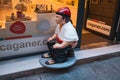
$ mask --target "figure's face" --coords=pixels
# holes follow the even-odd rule
[[[56,23],[58,24],[62,24],[64,21],[63,17],[60,15],[56,14],[55,19]]]

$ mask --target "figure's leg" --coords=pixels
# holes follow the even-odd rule
[[[74,57],[74,52],[73,48],[72,48],[68,50],[67,53],[67,57]]]
[[[47,42],[47,46],[49,50],[49,52],[43,54],[42,57],[45,58],[50,58],[52,55],[51,47],[57,42],[54,40]]]
[[[53,54],[52,52],[53,57],[53,61],[54,59],[56,63],[61,63],[67,61],[67,56],[65,52],[66,52],[66,49],[64,48],[62,49],[53,49]]]
[[[49,65],[51,64],[58,63],[62,63],[67,61],[67,50],[71,49],[70,48],[69,45],[68,47],[60,49],[57,49],[51,48],[52,50],[51,49],[52,53],[52,60],[49,60],[45,63]]]
[[[49,50],[49,54],[53,53],[52,52],[52,49],[53,45],[57,42],[54,40],[47,42],[47,45]]]

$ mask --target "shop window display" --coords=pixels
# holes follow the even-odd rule
[[[72,11],[75,10],[75,11],[71,13],[73,14],[72,17],[73,23],[75,26],[76,24],[76,20],[75,18],[76,16],[73,17],[74,14],[75,15],[76,15],[77,11],[76,13],[77,8],[78,0],[45,0],[41,1],[35,0],[0,0],[0,7],[1,11],[0,14],[2,14],[0,18],[0,19],[3,23],[1,24],[4,24],[6,22],[10,22],[18,20],[22,19],[20,20],[26,21],[34,19],[35,21],[35,18],[33,16],[34,12],[39,13],[50,13],[54,11],[54,9],[55,11],[58,5],[61,6],[66,6],[70,7]]]
[[[68,6],[71,10],[71,11],[75,10],[76,11],[72,12],[72,14],[71,18],[75,27],[76,23],[76,16],[75,16],[77,12],[77,8],[78,0],[45,0],[41,1],[33,0],[0,0],[0,8],[1,10],[0,15],[1,13],[0,21],[1,25],[0,26],[2,29],[4,25],[4,28],[6,28],[6,24],[4,23],[9,22],[13,22],[18,20],[23,21],[28,21],[37,20],[37,17],[36,19],[35,14],[44,13],[44,14],[49,13],[53,13],[56,9],[59,3],[59,6]],[[8,7],[11,9],[6,8]]]
[[[56,23],[54,19],[55,15],[55,12],[54,12],[58,7],[62,6],[66,6],[70,8],[72,12],[72,14],[71,18],[75,26],[76,24],[77,8],[76,6],[77,2],[76,2],[77,0],[40,0],[41,1],[37,0],[0,0],[0,16],[1,14],[0,21],[0,54],[1,52],[0,58],[0,60],[2,56],[3,57],[14,55],[18,55],[21,54],[21,51],[25,53],[22,54],[27,54],[29,53],[42,51],[47,49],[44,43],[45,43],[46,39],[53,34],[54,31],[57,24]],[[11,48],[12,49],[3,48],[3,45],[7,45],[9,44],[15,46],[16,46],[19,44],[23,44],[22,48],[15,50]],[[28,47],[24,47],[24,43],[29,43],[30,46]],[[6,7],[6,3],[8,6]],[[4,54],[4,55],[2,54],[3,52]],[[9,8],[7,8],[8,7],[9,5]],[[20,41],[23,40],[22,42]],[[33,46],[30,45],[32,44]],[[34,47],[34,51],[33,49]],[[16,53],[17,50],[17,54]],[[9,51],[9,55],[8,53]],[[2,6],[3,5],[5,6]],[[27,41],[29,42],[26,42]],[[36,43],[37,42],[39,43]]]
[[[28,11],[27,10],[27,6],[25,2],[24,4],[24,0],[19,0],[19,2],[13,7],[14,11],[15,12],[10,12],[12,13],[8,16],[6,16],[6,22],[10,22],[18,20],[26,21],[31,20],[31,17],[24,14],[24,12]]]
[[[39,25],[40,21],[41,23],[43,18],[44,19],[47,20],[50,24],[50,29],[51,30],[47,29],[46,28],[48,27],[46,25],[45,28],[46,30],[45,33],[46,36],[47,35],[51,34],[54,29],[53,28],[56,24],[54,22],[54,17],[51,17],[54,15],[53,10],[54,10],[52,5],[51,4],[49,5],[41,2],[39,3],[35,2],[38,0],[35,0],[33,3],[33,0],[0,0],[0,5],[3,5],[5,1],[6,2],[11,2],[11,4],[13,4],[11,9],[4,8],[0,8],[0,15],[1,13],[0,22],[0,32],[1,32],[0,36],[0,40],[4,40],[4,38],[12,37],[25,36],[30,36],[34,37],[35,36],[35,38],[38,33],[40,37],[42,35],[43,35],[45,34],[42,34],[41,35],[41,31],[44,31],[44,30],[36,30],[40,27],[41,28],[41,26],[40,26]],[[24,24],[26,28],[25,32],[20,34],[13,33],[10,29],[12,24],[15,24],[14,27],[14,29],[18,31],[23,30],[23,26],[22,28],[21,24]],[[46,33],[47,30],[47,32],[51,32],[50,33]],[[16,25],[16,23],[17,23],[19,24]],[[17,22],[18,20],[19,22],[19,23]],[[19,27],[19,29],[16,28]],[[44,29],[43,27],[42,29]],[[52,23],[54,24],[51,24]],[[34,36],[33,35],[34,33]]]

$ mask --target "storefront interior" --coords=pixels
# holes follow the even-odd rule
[[[116,34],[119,33],[116,29],[119,28],[119,1],[117,0],[111,1],[113,0],[86,0],[85,3],[85,11],[84,24],[83,29],[85,30],[82,30],[82,36],[81,45],[84,45],[80,47],[82,48],[80,49],[86,49],[90,48],[101,47],[115,44],[118,42],[114,39],[116,39]]]
[[[82,50],[96,48],[101,47],[108,46],[113,44],[113,41],[110,40],[102,37],[93,33],[90,32],[83,29],[82,32],[81,46],[80,50],[81,49]]]

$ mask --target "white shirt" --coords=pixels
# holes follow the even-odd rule
[[[69,22],[63,25],[61,29],[61,31],[59,25],[57,25],[55,32],[62,41],[78,41],[79,38],[78,37],[77,33],[75,29],[71,23],[69,20]]]

